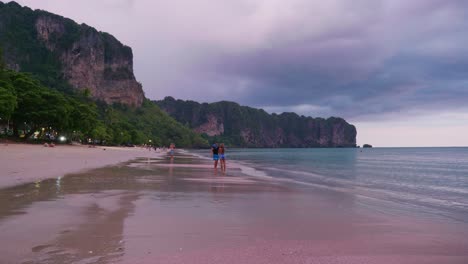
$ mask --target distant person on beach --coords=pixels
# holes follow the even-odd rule
[[[219,147],[217,143],[214,143],[211,147],[212,156],[214,161],[214,168],[217,169],[218,162],[219,158]]]
[[[172,159],[173,155],[174,157],[175,147],[175,143],[171,143],[169,148],[170,150],[169,149],[169,153]]]
[[[226,171],[226,167],[225,152],[225,148],[224,143],[221,143],[219,147],[219,156],[221,168],[224,171]]]

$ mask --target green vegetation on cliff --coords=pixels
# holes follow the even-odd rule
[[[62,67],[57,54],[50,52],[44,44],[38,40],[35,28],[35,23],[38,16],[46,11],[34,11],[26,7],[22,7],[15,2],[10,2],[6,4],[0,2],[0,45],[3,49],[5,62],[11,68],[31,73],[33,77],[37,79],[46,86],[63,91],[70,91],[71,87],[64,79],[61,69]],[[70,44],[76,36],[77,28],[72,20],[66,19],[66,26],[70,32],[75,32],[75,34],[69,34],[58,42],[58,47],[64,47]]]
[[[133,73],[132,62],[133,56],[131,48],[122,44],[114,37],[107,33],[98,31],[94,28],[84,24],[78,24],[70,19],[41,10],[32,10],[27,7],[23,7],[14,2],[4,3],[0,2],[0,45],[3,49],[4,59],[8,68],[23,72],[28,72],[45,86],[68,93],[78,90],[89,89],[93,96],[110,103],[123,101],[127,99],[136,106],[140,106],[144,96],[140,86],[136,81]],[[110,100],[105,99],[116,98],[116,94],[121,94],[121,98]],[[120,80],[123,84],[123,88],[118,84]]]
[[[129,142],[136,144],[148,143],[149,139],[153,144],[159,146],[168,146],[172,142],[181,147],[199,147],[206,146],[207,142],[202,137],[186,127],[182,125],[162,111],[161,109],[149,100],[144,100],[142,107],[134,108],[123,105],[115,104],[111,106],[101,103],[98,108],[99,109],[101,124],[95,129],[102,134],[95,135],[95,137],[106,140],[115,144],[123,144]]]
[[[151,142],[157,145],[168,145],[172,142],[181,147],[195,147],[205,145],[206,141],[188,128],[180,124],[161,110],[156,105],[145,99],[140,85],[135,80],[132,68],[132,50],[107,33],[99,32],[90,26],[77,24],[73,20],[41,10],[32,10],[14,2],[4,3],[0,2],[0,129],[3,135],[8,134],[24,138],[50,138],[50,135],[64,135],[70,139],[87,142],[89,139],[114,145],[127,144],[141,144]],[[70,75],[85,69],[96,78],[83,77],[79,79],[74,75],[75,86],[71,86]],[[118,97],[120,103],[110,104],[99,101],[111,97]],[[124,100],[134,102],[139,107],[126,107]],[[91,87],[75,84],[95,80]],[[102,76],[94,68],[103,68]],[[104,98],[95,97],[96,94],[103,95]],[[73,68],[82,65],[86,68]]]
[[[12,126],[15,135],[19,137],[20,131],[24,131],[27,137],[37,131],[41,132],[47,130],[59,130],[64,132],[78,130],[89,136],[97,122],[97,113],[96,104],[77,95],[73,96],[64,94],[58,91],[43,86],[39,81],[35,79],[29,74],[17,72],[3,68],[0,68],[0,106],[0,122]]]
[[[0,126],[4,127],[1,134],[28,139],[32,137],[39,139],[50,139],[62,134],[70,139],[85,142],[89,140],[115,145],[128,144],[141,144],[151,142],[157,146],[168,145],[173,141],[177,146],[188,147],[197,147],[206,145],[206,141],[189,129],[183,126],[163,112],[154,104],[147,100],[138,108],[132,108],[122,105],[109,105],[93,101],[88,97],[86,92],[68,94],[46,87],[31,75],[26,73],[20,73],[4,68],[0,62]],[[10,127],[12,131],[5,131]]]
[[[263,110],[239,105],[238,103],[224,101],[213,103],[205,103],[201,104],[193,101],[176,100],[171,97],[167,97],[163,100],[154,102],[178,121],[200,133],[208,140],[224,142],[234,146],[249,147],[356,147],[356,130],[354,126],[347,123],[344,119],[333,117],[326,119],[301,116],[294,113],[269,114]]]

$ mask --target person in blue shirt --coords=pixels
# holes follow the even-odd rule
[[[214,143],[211,147],[212,157],[214,161],[214,168],[217,169],[217,168],[219,157],[218,152],[219,154],[219,147],[217,143]]]

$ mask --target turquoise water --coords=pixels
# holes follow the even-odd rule
[[[468,222],[468,148],[375,148],[371,149],[232,149],[227,152],[229,159],[254,168],[275,179],[294,184],[350,193],[363,200],[373,200],[372,204],[382,210],[388,208],[434,215],[449,218],[456,221]]]

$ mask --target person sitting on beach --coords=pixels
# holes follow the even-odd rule
[[[218,151],[219,153],[219,146],[216,144],[218,143],[214,143],[211,147],[212,157],[214,161],[214,168],[217,169],[218,162],[219,158]]]
[[[221,143],[219,147],[219,157],[221,165],[221,169],[224,171],[226,171],[226,167],[225,154],[225,148],[224,143]]]

